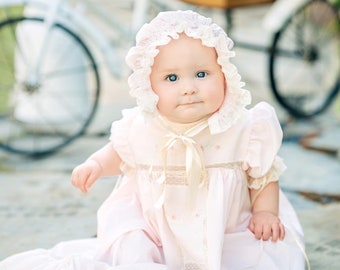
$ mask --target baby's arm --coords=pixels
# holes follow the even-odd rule
[[[254,234],[257,239],[262,239],[266,241],[272,238],[272,241],[283,240],[285,235],[285,231],[283,225],[278,217],[278,207],[279,186],[277,181],[275,182],[270,182],[257,196],[253,205],[252,213],[252,217],[249,224],[249,228]],[[256,196],[256,190],[252,189],[250,191],[250,196]]]
[[[103,176],[108,176],[121,174],[120,166],[121,160],[117,153],[114,149],[111,142],[102,148],[97,151],[93,154],[83,163],[74,168],[73,173],[72,171],[71,181],[74,186],[78,188],[85,193],[86,193],[93,184],[97,179]]]

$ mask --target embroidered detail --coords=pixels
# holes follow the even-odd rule
[[[235,161],[237,162],[223,163],[217,163],[204,166],[208,169],[217,168],[233,169],[237,168],[241,168],[242,162],[240,161]],[[169,172],[170,171],[184,171],[185,173],[185,166],[168,165]],[[151,166],[152,165],[142,164],[137,164],[137,169],[148,170]],[[159,166],[155,165],[157,166],[152,166],[152,171],[155,172],[163,171],[163,166]]]
[[[167,176],[165,182],[168,185],[188,185],[188,181],[187,179],[185,170],[183,171],[167,171]],[[201,178],[200,180],[202,180]]]
[[[167,168],[167,176],[165,180],[164,181],[165,184],[170,185],[188,185],[186,174],[186,167],[184,166],[174,166],[168,165]],[[230,169],[241,168],[241,162],[234,162],[232,163],[227,163],[215,164],[207,165],[206,168],[207,170],[215,168],[221,168]],[[152,180],[162,177],[163,173],[163,166],[152,166],[152,171],[151,176],[150,174]],[[149,171],[150,167],[150,165],[142,164],[138,164],[137,169]],[[209,179],[206,180],[209,181]]]
[[[203,269],[202,265],[195,263],[186,263],[184,266],[184,270],[203,270],[204,268]]]
[[[219,163],[208,165],[207,164],[206,168],[221,168],[230,169],[241,168],[242,164],[242,162],[232,162],[228,163]]]

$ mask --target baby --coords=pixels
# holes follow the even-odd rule
[[[148,24],[144,25],[137,35],[136,44],[127,54],[127,62],[134,72],[128,79],[132,97],[136,97],[137,107],[123,111],[122,119],[113,123],[109,142],[73,170],[72,184],[85,193],[102,176],[121,175],[116,187],[98,211],[98,237],[94,239],[80,240],[64,243],[49,251],[40,250],[15,256],[10,260],[17,266],[25,263],[27,270],[42,265],[47,269],[171,269],[214,269],[304,269],[303,234],[294,210],[279,187],[278,180],[285,167],[282,160],[277,156],[282,141],[282,132],[274,110],[271,106],[263,102],[250,109],[245,108],[250,104],[250,93],[245,89],[237,70],[230,60],[234,55],[231,41],[223,30],[209,19],[191,11],[170,11],[161,13]],[[66,259],[70,262],[70,268],[61,268]]]

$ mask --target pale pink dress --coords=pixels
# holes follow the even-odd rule
[[[98,238],[73,241],[62,243],[50,250],[35,250],[13,256],[0,263],[0,270],[42,270],[133,269],[163,269],[178,270],[207,269],[212,270],[229,269],[233,270],[244,269],[272,270],[279,269],[304,270],[303,234],[295,212],[283,193],[280,191],[280,217],[286,228],[285,240],[276,242],[256,240],[254,236],[247,228],[251,214],[251,204],[248,187],[261,188],[262,184],[277,180],[284,168],[282,160],[276,156],[281,144],[282,132],[273,109],[267,103],[261,103],[250,110],[245,109],[237,122],[224,132],[210,135],[209,126],[191,138],[203,151],[204,163],[207,173],[203,186],[195,191],[193,196],[192,188],[188,183],[186,171],[186,148],[183,139],[179,137],[168,150],[166,163],[162,151],[166,140],[174,133],[183,134],[194,125],[174,124],[158,118],[145,118],[137,108],[124,111],[123,119],[113,124],[111,138],[113,146],[120,156],[123,162],[121,167],[124,173],[115,189],[98,211]],[[163,178],[164,165],[167,169],[166,179]]]

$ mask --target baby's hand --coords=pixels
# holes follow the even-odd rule
[[[102,169],[98,162],[95,161],[90,159],[74,168],[74,169],[71,176],[71,181],[74,186],[78,188],[83,192],[86,193],[88,190],[93,184],[101,175]]]
[[[285,236],[285,231],[284,227],[279,218],[270,212],[265,211],[262,211],[254,213],[253,214],[250,220],[248,228],[254,233],[256,239],[261,239],[265,241],[269,240],[271,237],[273,242],[275,242],[280,239],[281,240],[283,240]]]

